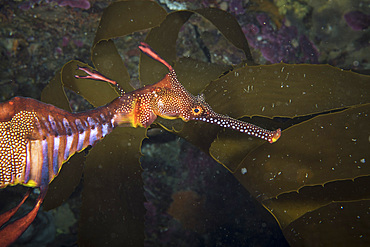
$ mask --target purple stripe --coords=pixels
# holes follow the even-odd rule
[[[69,135],[71,136],[66,136],[66,144],[64,156],[64,160],[67,160],[69,156],[73,142],[73,137],[74,139],[73,135]]]
[[[42,164],[41,179],[40,186],[44,185],[48,185],[49,183],[49,179],[48,156],[48,149],[47,140],[43,140],[42,142],[41,140],[42,150]]]
[[[53,158],[53,170],[55,176],[57,174],[59,170],[58,161],[58,153],[59,149],[60,137],[58,136],[59,137],[54,137],[54,141]]]
[[[29,182],[30,170],[31,165],[30,160],[30,155],[31,157],[30,150],[30,142],[28,142],[26,146],[26,165],[25,169],[24,184],[27,184]]]
[[[77,151],[80,151],[83,147],[83,145],[85,137],[86,132],[85,131],[83,132],[78,135],[78,140]]]
[[[96,128],[92,129],[91,128],[89,142],[90,145],[94,145],[94,144],[97,140],[97,135],[98,129]]]
[[[50,115],[49,114],[48,119],[52,129],[57,133],[58,133],[57,126],[56,127],[56,122],[55,122],[53,117]]]

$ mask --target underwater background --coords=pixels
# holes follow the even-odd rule
[[[250,150],[260,149],[253,158],[245,153],[235,158],[225,155],[241,146],[237,136],[222,149],[214,143],[208,154],[204,143],[185,137],[192,134],[191,128],[179,135],[166,131],[167,122],[149,129],[139,152],[132,154],[132,159],[140,160],[143,170],[140,174],[145,189],[139,198],[145,196],[145,246],[297,246],[314,244],[326,246],[345,241],[354,242],[361,246],[369,245],[369,170],[370,130],[366,109],[362,110],[364,119],[349,142],[355,146],[343,145],[343,150],[334,150],[337,155],[356,157],[351,164],[357,172],[329,177],[329,172],[319,175],[328,179],[316,181],[306,187],[349,179],[353,184],[336,184],[329,194],[339,195],[335,200],[319,193],[317,188],[306,195],[311,199],[323,202],[318,208],[323,208],[334,201],[362,203],[353,206],[342,220],[354,233],[349,238],[336,226],[337,208],[331,208],[328,215],[313,216],[309,206],[305,210],[307,218],[332,222],[322,228],[316,224],[303,223],[311,226],[304,234],[291,228],[292,236],[280,229],[289,229],[278,214],[274,215],[271,204],[280,192],[269,195],[255,191],[262,191],[260,181],[278,179],[282,172],[270,167],[265,174],[253,166],[246,168],[239,165],[283,153],[290,147],[282,143],[276,150],[263,150],[262,143],[252,143]],[[254,122],[272,128],[295,126],[323,115],[321,127],[338,117],[338,123],[347,123],[337,112],[355,109],[370,102],[368,90],[370,68],[370,5],[368,1],[338,0],[331,1],[309,0],[228,0],[178,1],[158,0],[158,4],[168,13],[180,10],[194,10],[211,7],[226,11],[237,20],[250,48],[253,64],[247,53],[234,45],[240,41],[230,41],[208,20],[199,14],[190,15],[180,30],[176,43],[176,56],[191,59],[178,62],[184,64],[193,59],[206,64],[211,63],[223,68],[228,79],[233,82],[246,71],[244,65],[270,65],[282,62],[288,64],[328,64],[341,69],[353,71],[361,75],[338,75],[344,78],[340,85],[327,83],[341,88],[338,94],[343,103],[311,111],[300,105],[290,113],[270,112],[264,107],[250,113]],[[43,90],[69,60],[77,60],[91,65],[91,51],[103,13],[113,1],[87,0],[42,0],[14,1],[1,2],[0,11],[0,48],[1,52],[0,103],[18,95],[40,99]],[[17,241],[13,246],[67,246],[88,245],[89,241],[80,240],[92,236],[99,237],[102,231],[85,226],[98,224],[99,220],[92,220],[91,215],[98,214],[96,205],[109,205],[108,201],[100,200],[91,188],[91,198],[82,204],[87,181],[98,187],[99,192],[118,196],[124,185],[116,183],[116,178],[91,181],[83,174],[88,168],[83,157],[74,157],[72,162],[79,164],[75,177],[67,176],[58,187],[51,184],[50,193],[63,194],[60,190],[68,184],[75,184],[57,206],[47,199],[33,224]],[[139,65],[143,67],[138,46],[150,32],[150,27],[113,39],[116,47],[131,78],[131,85],[135,88],[156,82],[161,76],[156,79],[140,76]],[[293,179],[307,181],[312,171],[304,166],[308,163],[331,160],[314,147],[319,142],[329,150],[338,139],[333,138],[326,143],[321,139],[313,141],[295,153],[304,164],[296,171],[292,161],[285,157],[287,174],[283,183],[288,185]],[[260,96],[242,99],[236,94],[225,100],[214,98],[214,103],[234,105],[227,114],[249,118],[239,113],[249,105],[263,106],[258,100]],[[0,210],[11,207],[18,203],[26,189],[16,185],[0,191]],[[75,113],[94,107],[71,90],[66,89],[70,106]],[[96,246],[114,246],[123,226],[110,224],[115,230],[107,229],[101,242],[95,242]],[[210,78],[204,85],[219,78],[204,71],[178,68],[180,83],[192,71]],[[290,210],[309,202],[294,197],[281,203]],[[102,220],[122,216],[112,208],[101,209]],[[21,210],[19,215],[30,210],[36,197],[36,192]],[[286,189],[286,197],[292,196],[290,192],[302,189],[303,185],[297,184]],[[219,130],[219,139],[233,137],[233,132]],[[335,82],[340,80],[328,70],[324,81],[331,77]],[[113,148],[106,146],[103,154],[114,156]],[[338,128],[332,136],[341,136],[343,130]],[[349,112],[350,118],[357,118],[357,112]],[[246,173],[251,177],[246,180],[239,178]],[[353,87],[363,93],[351,94]],[[319,106],[324,100],[313,98]],[[110,166],[110,173],[120,173]],[[169,39],[174,39],[174,34],[167,33]],[[319,90],[319,97],[328,97]],[[282,83],[282,89],[292,85]],[[306,131],[298,129],[292,135]],[[291,138],[292,146],[299,142]],[[325,233],[319,236],[315,228]],[[335,239],[338,232],[343,238]],[[275,164],[260,161],[268,166]],[[330,167],[330,173],[338,167]],[[244,91],[254,90],[247,86]],[[213,99],[206,95],[207,102]],[[131,247],[136,242],[127,242]],[[111,201],[120,200],[112,196]],[[299,240],[299,234],[305,235]],[[273,97],[280,97],[276,92]]]

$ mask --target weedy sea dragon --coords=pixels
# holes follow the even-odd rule
[[[9,224],[5,224],[15,213],[28,197],[29,191],[16,207],[0,215],[0,245],[7,246],[16,240],[27,228],[35,218],[46,193],[49,184],[58,174],[62,166],[73,154],[93,145],[120,125],[129,125],[133,127],[149,127],[158,116],[168,119],[180,118],[185,121],[194,120],[202,121],[239,131],[265,140],[271,143],[275,142],[280,136],[282,130],[269,131],[248,123],[223,115],[214,112],[202,95],[195,96],[188,92],[178,80],[175,72],[172,67],[157,54],[146,43],[142,43],[139,50],[168,67],[169,73],[160,81],[152,85],[143,87],[129,93],[125,93],[116,82],[105,77],[96,71],[92,71],[82,67],[77,68],[86,72],[87,76],[75,76],[79,78],[84,78],[109,82],[120,90],[121,96],[106,105],[85,112],[71,113],[49,104],[43,103],[31,98],[17,97],[0,104],[0,188],[4,188],[9,185],[15,185],[19,184],[30,187],[38,187],[40,191],[36,204],[32,211],[23,217]]]

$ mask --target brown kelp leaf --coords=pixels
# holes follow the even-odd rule
[[[291,246],[368,246],[370,239],[370,216],[369,212],[370,204],[370,200],[358,200],[360,201],[340,202],[335,202],[307,214],[292,223],[282,231]]]
[[[59,206],[68,199],[70,195],[74,192],[81,179],[84,167],[85,159],[85,155],[82,151],[82,153],[77,153],[70,158],[65,164],[63,164],[62,168],[59,173],[55,178],[50,184],[47,193],[47,195],[44,200],[43,205],[43,210],[50,210],[55,208]]]
[[[213,108],[217,112],[229,115],[236,118],[259,115],[269,117],[279,116],[282,117],[293,117],[300,116],[322,112],[370,102],[370,77],[343,70],[327,65],[309,65],[305,64],[297,65],[281,64],[257,66],[250,66],[237,69],[231,72],[219,79],[209,85],[204,92],[208,102]]]
[[[365,177],[360,177],[353,180],[340,180],[326,183],[324,186],[320,185],[312,186],[306,186],[302,188],[297,192],[296,191],[282,194],[275,198],[273,198],[263,201],[263,205],[269,210],[273,212],[273,214],[277,219],[283,229],[289,225],[293,221],[304,216],[307,212],[311,212],[327,205],[333,202],[342,202],[355,201],[367,199],[370,199],[370,176],[363,176]]]
[[[232,70],[232,66],[228,65],[213,64],[200,61],[189,58],[179,58],[175,64],[174,69],[176,72],[179,80],[184,87],[190,92],[195,95],[200,94],[208,84],[222,76],[223,73],[227,71]]]
[[[266,143],[246,157],[238,168],[235,174],[254,196],[262,200],[275,197],[285,192],[295,191],[304,186],[321,185],[327,182],[342,179],[351,179],[370,174],[370,167],[365,165],[370,159],[370,144],[369,140],[370,132],[370,103],[333,114],[321,115],[301,124],[296,125],[284,131],[278,141],[273,144]],[[243,168],[247,171],[243,174]]]
[[[167,210],[167,213],[180,222],[184,227],[193,231],[204,233],[206,231],[204,223],[208,217],[211,217],[206,207],[206,200],[205,196],[201,196],[194,191],[190,190],[183,191],[178,191],[171,196],[173,201],[170,206]]]
[[[95,81],[90,79],[81,79],[75,78],[75,75],[86,76],[86,73],[78,69],[78,67],[86,67],[91,70],[94,70],[89,65],[80,62],[72,60],[64,65],[62,69],[62,80],[64,87],[72,90],[86,99],[90,103],[95,107],[101,106],[106,104],[110,102],[114,99],[119,96],[119,95],[115,89],[112,85],[106,82],[99,81]]]
[[[234,173],[236,169],[248,153],[255,149],[267,141],[246,135],[245,133],[241,133],[234,130],[226,129],[218,133],[218,135],[210,145],[209,150],[209,154],[218,162],[224,165],[225,168]]]
[[[183,24],[188,20],[192,13],[187,11],[177,11],[171,13],[167,15],[166,19],[161,23],[161,25],[150,30],[145,40],[153,49],[157,53],[166,61],[170,64],[173,64],[173,62],[176,58],[176,42],[178,35],[178,33]],[[152,84],[162,79],[168,72],[168,68],[144,54],[141,54],[140,58],[139,73],[140,81],[145,85]]]
[[[280,116],[293,117],[312,114],[370,102],[370,77],[342,70],[326,65],[298,65],[277,64],[265,66],[250,66],[234,70],[209,85],[204,92],[208,103],[212,106],[215,111],[238,118],[245,116],[261,115],[269,117]],[[262,142],[241,133],[233,133],[227,131],[219,134],[217,140],[211,144],[210,155],[230,170],[233,171],[250,151],[259,146]],[[267,124],[267,119],[265,124],[259,126],[272,130],[281,127],[274,124]]]
[[[81,179],[85,157],[83,153],[79,153],[70,158],[63,166],[57,177],[50,183],[48,191],[43,203],[43,207],[46,211],[57,207],[61,205],[72,193],[75,189]],[[68,100],[65,93],[61,79],[61,74],[59,70],[55,76],[45,88],[42,92],[41,96],[41,100],[46,103],[48,103],[68,111],[71,111]]]
[[[118,52],[116,46],[112,40],[102,40],[93,47],[92,52],[92,60],[96,69],[102,74],[110,79],[115,80],[126,92],[131,90],[132,92],[133,88],[130,84],[130,77],[128,72],[121,57]]]
[[[200,148],[203,152],[208,153],[210,146],[213,141],[217,136],[217,134],[221,129],[218,125],[211,125],[207,123],[199,121],[193,121],[185,122],[180,119],[170,120],[166,119],[158,118],[155,123],[156,123],[167,131],[174,133]]]
[[[239,24],[235,17],[231,14],[225,11],[219,9],[213,8],[207,9],[199,9],[194,11],[201,15],[212,23],[224,36],[227,39],[236,47],[244,51],[247,61],[246,61],[248,65],[255,65],[253,58],[251,54],[247,40]]]
[[[337,181],[359,179],[359,183],[363,181],[360,177],[370,175],[370,167],[366,165],[370,159],[370,144],[369,140],[370,132],[370,103],[361,106],[352,108],[339,112],[318,116],[310,120],[294,126],[284,131],[278,142],[272,145],[267,143],[247,155],[236,171],[234,175],[251,194],[259,201],[267,207],[280,223],[284,227],[307,212],[326,205],[333,200],[353,200],[353,194],[360,197],[354,199],[364,199],[359,193],[353,192],[359,187],[356,181],[345,186],[335,183],[345,183],[343,182],[335,182],[333,186],[343,186],[333,189],[327,183]],[[323,193],[330,196],[329,200],[324,198]],[[369,192],[363,191],[367,193],[366,198],[369,196]],[[292,193],[299,190],[299,194]],[[325,185],[324,190],[320,185]]]
[[[155,2],[151,1],[144,1],[137,0],[133,1],[118,1],[111,4],[104,10],[102,17],[97,30],[93,45],[93,47],[100,41],[122,36],[141,30],[154,27],[160,24],[166,16],[166,11]]]
[[[173,12],[167,15],[166,19],[162,22],[160,26],[152,29],[147,36],[145,42],[149,44],[158,54],[171,64],[176,58],[176,42],[180,29],[185,22],[195,13],[210,21],[230,42],[238,48],[242,49],[245,53],[249,64],[254,64],[253,60],[251,56],[246,38],[235,18],[230,13],[217,9],[201,9],[194,11],[179,11]],[[167,72],[167,68],[155,61],[149,58],[145,55],[141,55],[140,62],[140,77],[141,81],[147,84],[151,84],[154,81],[162,79]]]
[[[50,80],[49,84],[44,88],[41,94],[41,101],[51,104],[67,111],[71,112],[71,108],[70,107],[69,102],[65,93],[63,84],[61,80],[61,71],[58,71],[54,77],[54,78]]]
[[[209,148],[213,140],[217,137],[217,133],[219,133],[221,129],[221,127],[207,123],[199,121],[191,121],[189,122],[184,124],[184,125],[183,129],[179,132],[175,132],[176,134],[184,139],[200,148],[203,152],[207,153],[209,152]]]
[[[107,136],[92,149],[86,160],[84,182],[83,201],[79,231],[79,244],[86,246],[142,246],[144,239],[144,196],[143,185],[141,177],[141,168],[138,164],[140,156],[140,148],[142,139],[145,138],[146,129],[142,128],[117,128],[112,133]]]

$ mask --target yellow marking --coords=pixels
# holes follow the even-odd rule
[[[39,186],[36,181],[32,180],[30,180],[26,183],[23,183],[22,185],[33,188]]]

